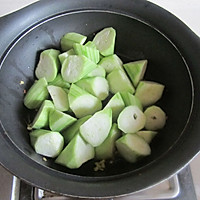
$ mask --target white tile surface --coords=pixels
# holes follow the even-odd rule
[[[192,29],[196,34],[200,36],[200,25],[199,21],[200,17],[200,1],[198,0],[148,0],[164,8],[172,13],[180,19]]]
[[[200,1],[198,0],[149,0],[152,2],[159,5],[164,8],[166,9],[175,15],[188,25],[196,34],[200,36],[200,25],[199,21],[200,17]],[[36,1],[37,0],[0,0],[0,16],[2,16],[9,13],[21,8]],[[191,166],[193,177],[197,195],[198,195],[198,200],[200,200],[200,170],[199,172],[200,164],[200,155],[199,155],[192,161]],[[2,176],[0,170],[0,178]],[[9,176],[8,174],[5,175]]]
[[[34,2],[36,2],[36,0],[0,0],[0,16],[2,16],[10,13],[17,10]]]

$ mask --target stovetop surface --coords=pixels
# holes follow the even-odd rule
[[[178,177],[180,189],[180,191],[177,197],[168,199],[161,198],[163,199],[162,200],[172,200],[170,199],[177,200],[197,200],[193,183],[190,167],[189,166],[185,168],[180,172],[179,171]],[[21,181],[19,200],[36,200],[39,198],[36,196],[34,196],[35,194],[34,190],[36,189],[32,187],[31,186],[26,184],[26,183]],[[129,196],[129,198],[127,199],[135,200],[134,195],[133,196]],[[66,196],[66,200],[74,200],[78,198],[67,198]],[[56,198],[49,198],[49,200],[53,200]],[[161,199],[157,199],[157,200],[161,200]],[[118,198],[115,199],[118,200]],[[123,199],[125,199],[124,197]],[[84,200],[86,200],[85,198]],[[114,198],[113,200],[115,200]]]

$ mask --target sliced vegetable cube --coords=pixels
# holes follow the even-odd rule
[[[104,77],[105,79],[106,73],[104,68],[97,65],[97,68],[96,68],[86,75],[84,78],[97,77]]]
[[[120,92],[122,98],[125,104],[125,107],[132,105],[134,105],[138,106],[138,109],[139,107],[141,111],[143,111],[143,107],[141,102],[140,102],[139,98],[138,98],[134,95],[133,95],[128,92],[124,91],[125,92]]]
[[[96,50],[96,46],[94,42],[93,41],[89,41],[84,45],[91,48],[95,48]]]
[[[59,73],[53,81],[49,83],[49,85],[60,86],[58,87],[66,88],[70,88],[70,83],[66,82],[68,81],[63,80],[63,79],[60,73]]]
[[[62,65],[61,72],[61,74],[64,80],[70,83],[74,83],[86,76],[86,75],[97,67],[97,65],[89,59],[86,57],[82,55],[71,55],[67,57]]]
[[[123,100],[119,92],[115,94],[109,101],[106,105],[105,108],[111,108],[112,110],[112,118],[113,122],[116,122],[118,117],[120,113],[125,107],[124,101]]]
[[[104,68],[107,74],[108,74],[114,70],[115,69],[119,69],[123,70],[123,64],[120,58],[115,54],[102,58],[98,65]]]
[[[85,40],[86,42],[87,37],[81,34],[73,32],[69,32],[71,33],[66,33],[61,39],[61,47],[63,51],[67,51],[73,48],[73,44],[75,43],[84,44]]]
[[[145,128],[148,130],[152,130],[152,131],[161,129],[165,126],[166,120],[167,118],[165,113],[160,107],[156,106],[153,105],[153,106],[148,107],[145,111],[144,113],[146,117],[146,121]]]
[[[42,155],[45,156],[54,158],[59,155],[63,148],[64,143],[64,139],[62,135],[58,132],[55,132],[47,130],[42,129],[38,129],[31,132],[30,135],[31,144],[37,153]]]
[[[41,78],[33,84],[26,94],[24,98],[24,104],[27,108],[32,109],[39,108],[43,101],[47,99],[48,95],[47,84],[47,82],[45,78]]]
[[[135,133],[143,128],[144,128],[146,121],[146,117],[142,111],[136,106],[129,106],[125,108],[124,108],[122,112],[120,113],[117,121],[118,123],[118,128],[124,132],[125,133]]]
[[[68,95],[69,100],[69,104],[71,109],[75,114],[77,118],[80,118],[89,115],[93,114],[98,111],[101,110],[102,106],[102,104],[100,100],[96,97],[90,94],[84,90],[74,84],[72,84]]]
[[[118,128],[116,123],[115,122],[112,126],[108,136],[101,145],[97,146],[95,149],[95,157],[100,160],[105,159],[110,159],[114,157],[115,147],[115,141],[120,137],[121,133],[119,129]]]
[[[49,123],[49,114],[54,108],[54,104],[49,100],[45,100],[42,104],[35,117],[31,125],[31,128],[38,129],[45,127],[47,127]]]
[[[49,93],[53,101],[55,108],[60,111],[67,111],[69,108],[68,96],[66,92],[63,88],[56,86],[51,85],[47,87]]]
[[[95,44],[100,53],[104,56],[112,55],[114,52],[115,43],[116,33],[115,29],[111,28],[113,27],[107,27],[109,28],[105,28],[96,34],[93,40],[93,41]]]
[[[116,145],[117,149],[122,157],[127,161],[131,163],[133,163],[137,161],[139,157],[146,156],[150,155],[151,151],[150,146],[146,143],[144,139],[143,139],[139,136],[136,134],[127,134],[121,137],[116,141]]]
[[[76,85],[85,90],[91,94],[95,96],[101,100],[103,100],[107,98],[109,94],[109,88],[108,83],[106,79],[102,77],[94,77],[92,78],[88,78],[82,79],[77,82],[76,81]]]
[[[50,113],[49,118],[49,126],[52,131],[56,131],[59,132],[64,129],[72,125],[77,119],[67,114],[57,110],[54,110]]]
[[[95,113],[95,114],[84,123],[80,126],[80,133],[81,135],[84,139],[86,141],[94,147],[96,147],[103,143],[104,141],[107,137],[111,128],[112,124],[112,112],[111,108],[107,108],[103,110]]]
[[[66,143],[69,143],[74,136],[79,133],[79,129],[81,125],[91,117],[91,115],[87,115],[89,116],[86,116],[82,118],[79,119],[68,128],[64,129],[62,133],[62,134],[64,138]]]
[[[116,69],[113,71],[109,74],[108,74],[107,78],[110,90],[110,92],[114,94],[118,92],[126,91],[131,93],[132,95],[135,91],[135,90],[133,86],[127,76],[123,71],[119,69]]]
[[[90,47],[76,43],[73,46],[74,51],[77,55],[81,55],[85,56],[89,59],[95,63],[98,63],[100,59],[100,55],[98,50],[95,48]]]
[[[59,70],[60,66],[59,59],[58,61],[58,56],[60,53],[60,51],[53,49],[47,49],[49,50],[44,50],[40,55],[39,63],[37,65],[35,72],[36,77],[39,79],[45,77],[48,83],[52,81],[56,78],[58,70]]]
[[[134,86],[137,87],[138,83],[143,79],[146,69],[147,65],[147,60],[139,60],[141,61],[130,62],[123,65],[131,80]]]
[[[59,54],[58,58],[59,58],[61,64],[63,64],[64,60],[70,55],[75,55],[74,49],[71,49],[67,51],[60,54]]]
[[[154,131],[144,130],[140,130],[142,131],[138,131],[136,134],[143,138],[148,144],[150,144],[152,140],[156,135],[158,132]]]
[[[55,161],[57,163],[72,169],[78,168],[84,163],[93,158],[94,158],[95,153],[94,151],[94,147],[84,141],[78,133],[70,142],[60,154]]]
[[[151,81],[140,81],[136,89],[135,96],[139,98],[141,102],[144,107],[147,106],[151,105],[157,102],[162,96],[164,89],[164,85],[162,84]]]

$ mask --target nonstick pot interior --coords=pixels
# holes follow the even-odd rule
[[[165,35],[155,28],[135,18],[114,12],[93,10],[84,10],[67,13],[58,14],[41,21],[26,30],[11,44],[4,57],[1,64],[0,77],[0,87],[1,95],[0,102],[1,130],[5,135],[7,143],[6,145],[10,146],[10,152],[14,152],[27,163],[27,168],[22,169],[18,169],[20,175],[23,169],[25,174],[36,173],[40,171],[43,175],[32,180],[25,177],[21,177],[29,182],[54,191],[70,195],[91,196],[108,196],[124,194],[131,191],[130,186],[127,185],[123,191],[118,190],[108,191],[84,192],[83,188],[76,191],[70,188],[65,181],[68,180],[72,181],[75,188],[77,183],[82,184],[89,183],[98,182],[99,186],[107,181],[109,189],[109,183],[121,180],[123,181],[127,176],[132,177],[132,181],[139,180],[133,187],[132,192],[142,189],[156,183],[156,181],[166,177],[161,176],[156,180],[147,180],[148,174],[148,169],[152,166],[157,166],[160,160],[164,160],[170,157],[170,152],[183,137],[189,133],[186,131],[190,116],[193,104],[193,82],[191,77],[190,70],[181,54],[174,44]],[[117,35],[115,53],[125,62],[143,59],[148,59],[148,65],[144,79],[159,82],[165,85],[165,90],[162,99],[155,104],[163,108],[168,117],[166,125],[155,138],[151,144],[152,154],[134,164],[130,164],[120,159],[116,159],[114,163],[106,165],[106,170],[98,172],[93,171],[95,161],[90,161],[85,164],[79,169],[73,170],[57,165],[52,159],[43,160],[42,156],[36,154],[30,144],[27,128],[27,124],[32,120],[34,115],[23,104],[24,90],[28,90],[35,78],[34,74],[34,70],[39,58],[39,54],[42,50],[50,48],[60,49],[60,39],[66,32],[77,32],[88,36],[89,41],[93,38],[95,33],[105,27],[112,27],[116,29]],[[17,168],[19,163],[18,157],[8,155],[12,163],[16,163]],[[60,185],[66,183],[66,189]],[[23,85],[19,85],[21,81],[25,81]],[[141,176],[142,180],[138,177]]]

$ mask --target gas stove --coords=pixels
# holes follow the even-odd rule
[[[187,166],[177,174],[170,178],[146,190],[125,196],[116,198],[110,198],[105,200],[162,200],[171,200],[169,199],[178,200],[197,200],[193,183],[190,167]],[[14,176],[13,176],[0,166],[0,173],[5,175],[1,181],[1,185],[7,189],[1,192],[1,197],[4,200],[62,200],[78,200],[78,198],[74,198],[62,196],[47,191],[41,190],[43,189],[33,187],[21,180]]]

